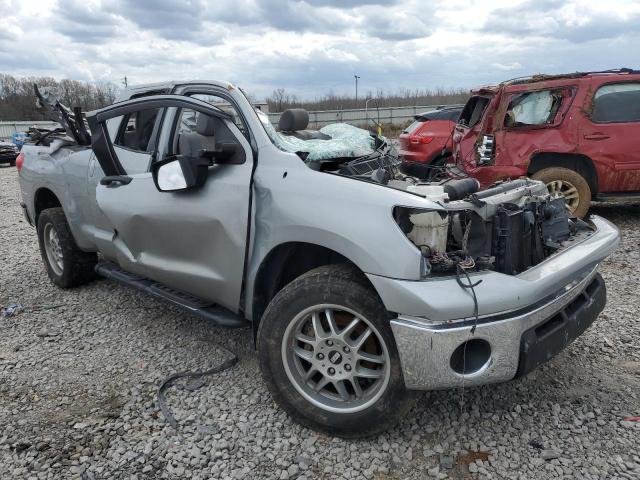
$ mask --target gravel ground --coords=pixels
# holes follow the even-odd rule
[[[19,301],[25,308],[0,323],[0,478],[281,478],[370,478],[374,479],[471,478],[608,478],[640,478],[640,423],[623,420],[640,414],[640,300],[638,296],[640,261],[640,206],[596,206],[595,212],[615,222],[623,230],[624,246],[600,268],[610,290],[608,306],[595,325],[561,354],[526,378],[504,384],[466,390],[464,412],[459,409],[460,390],[420,393],[418,404],[399,426],[376,439],[349,442],[300,427],[275,406],[260,377],[249,330],[227,331],[137,292],[102,279],[79,289],[60,291],[49,282],[40,259],[35,232],[21,217],[16,169],[3,167],[0,172],[0,307]],[[180,425],[177,432],[168,425],[158,409],[156,394],[161,380],[174,372],[206,368],[222,360],[225,354],[218,344],[231,348],[241,357],[237,366],[204,382],[182,381],[168,391],[167,399]]]

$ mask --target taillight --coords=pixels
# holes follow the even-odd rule
[[[431,136],[417,136],[419,137],[414,137],[411,139],[411,143],[416,144],[428,144],[435,139]]]
[[[24,153],[19,153],[15,161],[15,165],[19,173],[21,171],[24,161]]]

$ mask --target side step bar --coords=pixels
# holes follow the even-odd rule
[[[220,326],[228,328],[240,328],[250,325],[247,320],[225,308],[183,292],[178,291],[154,281],[123,270],[116,264],[109,262],[103,262],[96,265],[95,270],[101,276],[135,288],[153,296],[163,299],[211,321]]]

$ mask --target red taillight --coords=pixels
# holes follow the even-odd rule
[[[15,165],[19,173],[21,170],[23,165],[24,159],[24,153],[19,153],[15,161]]]
[[[417,136],[419,137],[414,137],[411,139],[411,143],[416,144],[428,144],[435,139],[431,136]]]

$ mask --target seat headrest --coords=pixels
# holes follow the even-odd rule
[[[309,113],[304,109],[288,109],[282,113],[279,122],[279,128],[281,131],[290,132],[302,130],[306,129],[309,123]]]
[[[196,120],[196,132],[201,135],[206,136],[215,136],[215,117],[210,116],[205,114],[199,113]]]
[[[158,111],[157,109],[146,109],[138,112],[137,115],[137,120],[138,128],[144,128],[150,123],[154,122]]]

